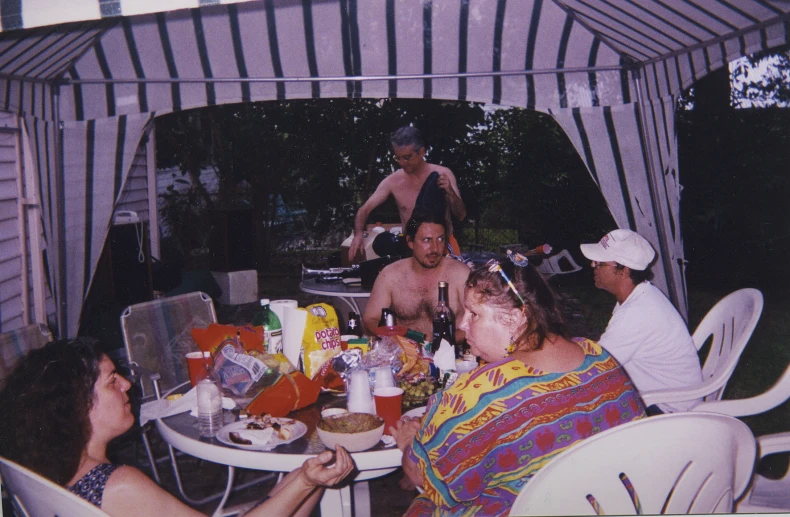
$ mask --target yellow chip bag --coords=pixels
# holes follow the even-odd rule
[[[338,320],[335,310],[331,305],[324,303],[310,305],[306,308],[307,316],[302,342],[302,359],[304,366],[304,372],[308,378],[312,378],[325,362],[341,351],[341,344]]]

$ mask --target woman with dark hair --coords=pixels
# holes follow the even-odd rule
[[[167,515],[172,517],[204,515],[175,498],[133,467],[112,464],[107,458],[107,444],[135,424],[127,392],[132,385],[117,372],[112,362],[92,339],[79,338],[53,342],[28,354],[13,371],[0,395],[0,455],[32,470],[91,502],[113,517],[138,517]],[[264,502],[245,515],[251,516],[280,515],[309,515],[323,492],[322,487],[337,484],[354,469],[353,461],[345,450],[338,448],[335,465],[326,466],[335,455],[328,451],[306,461],[302,467],[292,472],[273,488]]]
[[[644,416],[644,408],[636,391],[622,367],[600,346],[586,338],[568,338],[556,297],[544,279],[522,256],[508,253],[511,260],[490,262],[472,272],[466,283],[464,295],[464,315],[457,328],[464,331],[473,354],[483,360],[483,365],[459,377],[452,386],[431,397],[422,419],[405,419],[398,423],[393,434],[403,454],[403,468],[414,484],[424,489],[408,510],[407,515],[506,515],[520,490],[543,465],[575,442],[612,427]]]

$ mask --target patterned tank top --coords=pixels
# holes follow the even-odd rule
[[[110,476],[119,466],[108,463],[104,463],[96,466],[72,486],[66,486],[67,490],[95,505],[100,508],[102,503],[104,489]]]

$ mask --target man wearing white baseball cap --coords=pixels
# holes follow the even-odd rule
[[[650,243],[637,233],[626,229],[618,229],[607,234],[597,243],[580,245],[583,255],[593,262],[595,286],[613,294],[617,300],[612,317],[598,343],[609,352],[622,364],[639,391],[680,388],[696,385],[702,383],[702,374],[696,348],[683,319],[663,293],[649,282],[652,277],[650,266],[656,254]],[[660,405],[648,407],[648,414],[689,410],[700,400]]]

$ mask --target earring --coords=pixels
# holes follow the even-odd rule
[[[510,340],[510,342],[506,350],[506,355],[508,356],[515,352],[516,350],[516,344],[513,337],[511,335]]]

